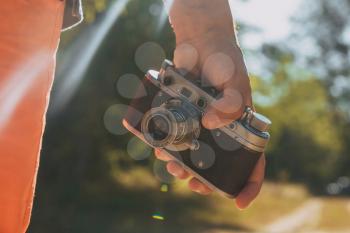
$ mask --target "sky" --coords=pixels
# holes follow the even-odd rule
[[[248,0],[244,2],[239,0],[229,0],[234,17],[239,21],[244,22],[244,23],[258,28],[262,30],[260,33],[249,33],[244,36],[244,42],[241,38],[241,44],[245,47],[254,49],[259,46],[263,41],[268,42],[279,41],[288,36],[291,31],[292,27],[290,19],[297,11],[303,0]]]

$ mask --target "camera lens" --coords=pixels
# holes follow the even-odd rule
[[[199,136],[199,122],[196,117],[191,117],[187,111],[189,110],[183,106],[179,104],[183,103],[174,99],[159,107],[149,110],[144,116],[141,123],[141,131],[145,139],[148,143],[154,147],[165,148],[174,148],[171,150],[183,150],[189,147],[189,143],[192,143],[193,139]]]
[[[176,120],[172,112],[165,109],[159,108],[155,108],[146,113],[141,123],[141,129],[144,136],[147,142],[153,146],[158,147],[163,147],[171,143],[175,140],[176,136]]]
[[[164,147],[182,140],[187,133],[187,126],[186,117],[182,114],[174,109],[170,109],[156,108],[147,113],[144,117],[141,124],[142,131],[146,140],[153,146],[158,147]]]
[[[150,135],[154,140],[161,141],[165,140],[169,134],[170,126],[169,121],[164,117],[160,115],[155,115],[154,117],[149,120],[148,127],[148,131]]]

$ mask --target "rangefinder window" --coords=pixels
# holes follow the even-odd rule
[[[200,97],[197,101],[197,105],[201,108],[205,108],[207,106],[207,102],[205,98],[204,97]]]
[[[187,98],[190,98],[192,94],[192,92],[188,89],[184,87],[185,88],[182,88],[180,92],[181,94],[182,95]]]

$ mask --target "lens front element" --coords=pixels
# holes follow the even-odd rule
[[[167,116],[160,115],[156,115],[150,119],[148,125],[148,131],[150,135],[153,139],[157,141],[161,141],[165,140],[168,136],[170,132],[171,123],[169,121],[166,117]]]
[[[191,148],[193,141],[198,138],[200,131],[199,123],[198,119],[194,116],[190,116],[186,109],[182,107],[179,103],[174,101],[172,104],[165,104],[159,107],[152,109],[144,115],[141,124],[141,129],[145,139],[148,143],[154,147],[165,148],[175,151],[185,150],[186,149]]]

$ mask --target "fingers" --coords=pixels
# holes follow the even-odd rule
[[[154,152],[157,159],[161,160],[166,162],[171,160],[171,158],[166,154],[168,153],[159,149],[155,149]]]
[[[169,161],[167,165],[167,168],[168,172],[177,178],[182,180],[186,179],[190,177],[190,174],[178,163],[174,161]],[[194,192],[204,195],[209,195],[213,191],[197,179],[195,178],[191,178],[188,184],[188,185],[190,189]]]
[[[177,178],[182,179],[186,179],[190,176],[188,172],[178,163],[172,160],[165,150],[163,151],[159,149],[155,149],[155,156],[160,160],[168,162],[167,165],[167,169],[169,173]]]
[[[170,174],[179,179],[183,180],[189,178],[191,175],[184,169],[182,165],[175,161],[172,161],[170,157],[168,156],[166,151],[163,151],[159,149],[155,149],[155,154],[158,159],[165,161],[167,161],[167,169]],[[209,195],[213,191],[197,179],[196,178],[192,178],[189,182],[189,188],[193,191],[203,195]]]
[[[176,177],[180,179],[186,179],[190,176],[189,174],[181,165],[174,161],[169,161],[167,165],[167,169],[169,173]]]
[[[265,157],[266,156],[262,155],[255,167],[248,181],[248,182],[244,188],[237,197],[236,200],[236,204],[239,209],[244,209],[248,207],[257,196],[259,193],[261,189],[264,178],[265,172]]]
[[[243,209],[247,208],[260,192],[264,178],[265,170],[265,157],[266,156],[262,155],[255,167],[246,185],[237,197],[236,200],[236,204],[239,209]],[[175,161],[172,161],[170,157],[166,154],[167,152],[159,150],[160,149],[155,149],[155,154],[158,159],[168,162],[167,167],[168,172],[175,177],[179,179],[186,179],[190,177],[190,174],[184,169],[182,165]],[[192,178],[189,182],[188,187],[193,191],[200,194],[204,195],[208,195],[212,193],[211,189],[196,178]]]
[[[212,193],[212,190],[204,184],[197,179],[196,178],[192,178],[189,182],[188,187],[194,192],[204,195],[208,195]]]
[[[243,95],[238,91],[234,89],[228,88],[224,90],[223,97],[215,101],[208,107],[207,111],[202,120],[203,125],[208,129],[220,128],[231,123],[233,121],[241,117],[244,107],[244,102]]]

